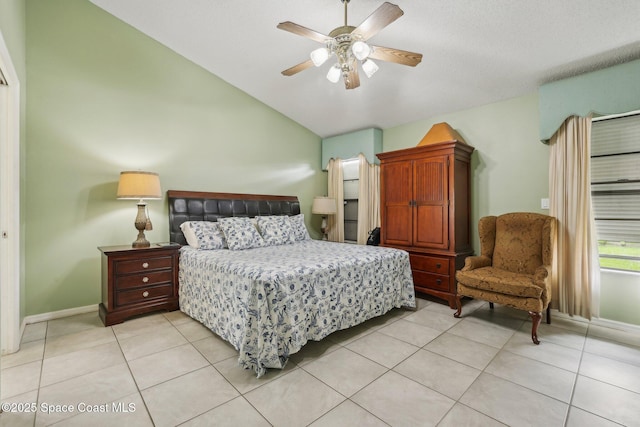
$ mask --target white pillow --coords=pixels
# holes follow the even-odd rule
[[[227,247],[226,240],[224,234],[220,228],[219,224],[215,222],[205,221],[188,221],[183,223],[182,223],[180,227],[189,245],[197,249],[209,250],[216,249],[223,249]]]
[[[279,245],[293,243],[295,239],[292,226],[287,216],[259,216],[257,219],[258,228],[264,240],[266,245]]]
[[[294,237],[295,241],[309,240],[311,238],[306,227],[304,220],[304,214],[300,214],[288,217],[290,222]]]
[[[227,217],[218,219],[220,227],[224,233],[228,246],[230,250],[239,250],[266,246],[264,240],[253,223],[252,219],[247,217]]]

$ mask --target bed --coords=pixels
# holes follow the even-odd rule
[[[408,253],[397,249],[313,240],[308,235],[298,199],[294,197],[220,193],[168,191],[171,242],[181,243],[179,269],[179,297],[181,310],[233,345],[239,353],[239,364],[246,369],[253,369],[259,378],[270,368],[283,368],[290,355],[300,350],[309,340],[318,341],[335,331],[351,327],[400,307],[415,308],[415,297]],[[264,240],[258,244],[253,229]]]

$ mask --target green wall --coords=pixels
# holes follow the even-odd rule
[[[637,309],[640,305],[640,277],[639,273],[608,270],[603,270],[601,275],[600,304],[600,318],[631,324],[640,325],[640,310]]]
[[[484,216],[519,211],[527,211],[548,214],[548,210],[540,209],[541,198],[548,198],[548,178],[549,150],[547,146],[539,142],[538,113],[538,98],[536,93],[454,113],[437,116],[424,120],[393,128],[385,129],[383,135],[383,152],[416,146],[433,125],[442,122],[446,122],[459,133],[466,142],[475,148],[472,157],[471,167],[472,207],[472,242],[476,254],[480,251],[477,233],[477,221]]]
[[[84,0],[29,0],[27,4],[27,76],[29,83],[27,110],[26,238],[26,310],[29,315],[100,303],[100,262],[98,246],[129,243],[134,240],[137,232],[133,224],[136,213],[136,202],[115,200],[118,175],[121,170],[151,170],[159,173],[163,189],[298,195],[308,220],[313,220],[312,229],[319,228],[319,219],[311,218],[310,207],[314,195],[326,194],[326,175],[320,171],[321,138]],[[153,241],[168,241],[167,199],[148,203],[154,227],[146,236]]]

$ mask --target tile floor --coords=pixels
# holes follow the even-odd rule
[[[447,306],[420,299],[417,311],[397,310],[352,329],[337,332],[320,342],[310,343],[292,358],[284,371],[271,371],[261,379],[237,367],[235,349],[180,312],[151,314],[106,329],[94,313],[27,325],[19,353],[1,357],[1,402],[15,404],[12,409],[36,407],[37,412],[5,413],[0,416],[2,426],[234,426],[500,426],[589,426],[640,425],[640,335],[556,317],[551,325],[540,325],[540,347],[530,342],[530,323],[525,313],[497,306],[493,311],[483,301],[466,301],[462,319],[455,319]]]

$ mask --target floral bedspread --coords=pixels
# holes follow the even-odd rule
[[[227,250],[198,250],[186,246],[181,249],[179,271],[180,293],[180,307],[183,312],[202,323],[239,350],[239,364],[246,369],[253,369],[260,378],[268,368],[283,368],[289,356],[302,348],[308,340],[320,340],[335,331],[357,325],[369,319],[383,314],[395,307],[415,307],[415,297],[408,253],[397,249],[311,240],[306,240],[290,244],[235,251]]]

